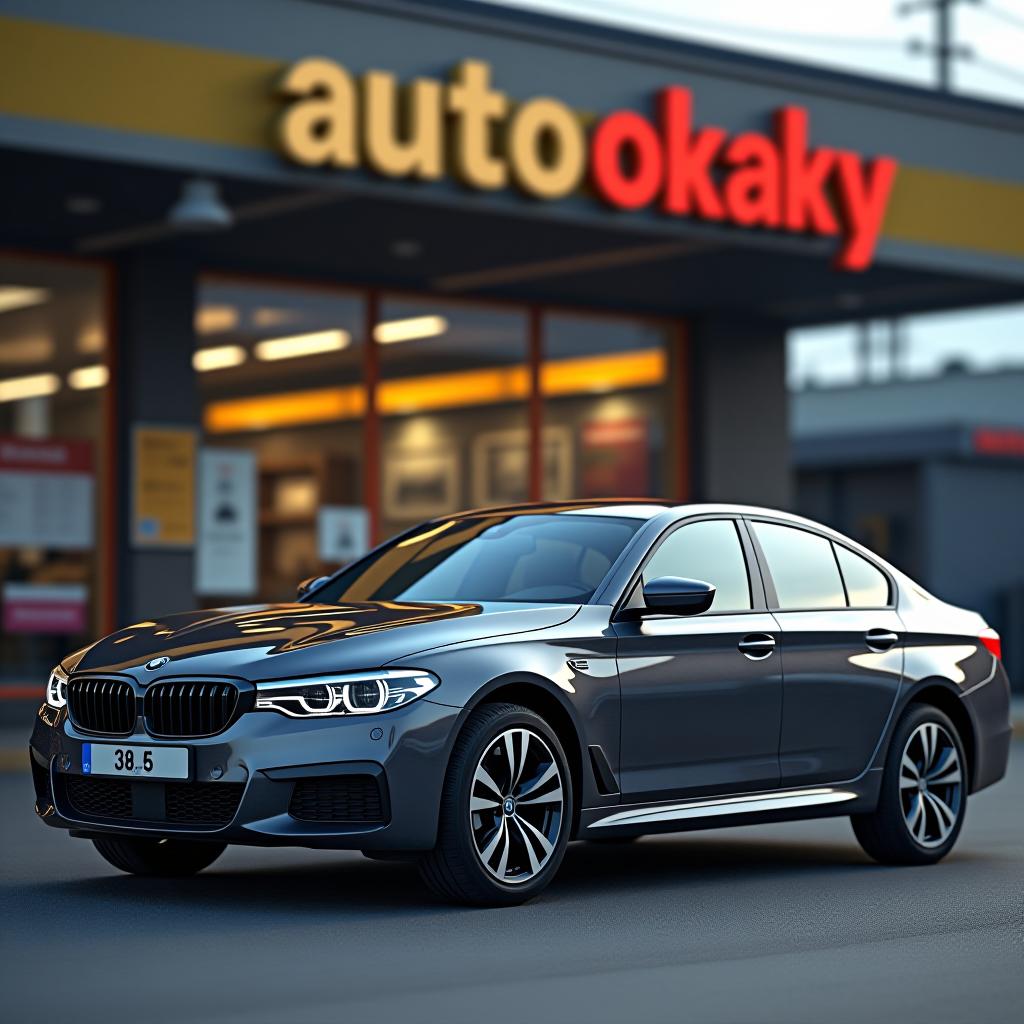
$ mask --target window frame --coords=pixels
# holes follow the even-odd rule
[[[812,525],[764,515],[744,516],[751,543],[761,573],[768,610],[774,613],[803,612],[825,612],[834,613],[847,611],[895,610],[898,590],[894,579],[890,573],[874,559],[857,550],[823,530]],[[812,606],[797,608],[781,608],[778,596],[767,559],[753,527],[758,522],[785,527],[818,536],[828,542],[842,584],[845,607]],[[889,603],[885,605],[851,607],[847,583],[836,551],[836,547],[842,547],[864,559],[881,573],[887,582]]]
[[[707,513],[687,517],[668,524],[649,546],[638,564],[634,569],[618,600],[614,604],[610,621],[618,621],[625,617],[623,612],[642,605],[635,604],[644,572],[651,559],[672,534],[685,527],[699,522],[724,520],[732,523],[736,531],[747,573],[751,604],[751,608],[715,611],[711,610],[689,618],[710,618],[724,616],[763,614],[768,611],[767,596],[761,571],[746,523],[742,517],[734,513]],[[661,619],[685,617],[668,613],[651,612],[643,617]]]

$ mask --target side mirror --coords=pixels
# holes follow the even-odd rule
[[[297,599],[301,599],[312,590],[328,580],[328,576],[321,575],[307,578],[298,584],[296,595]]]
[[[687,616],[704,613],[709,610],[714,600],[716,589],[714,585],[703,581],[667,576],[652,580],[643,586],[643,596],[646,607],[653,612]]]

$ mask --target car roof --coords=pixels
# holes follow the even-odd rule
[[[742,516],[765,516],[782,519],[822,529],[823,525],[789,512],[765,507],[727,503],[677,503],[659,499],[623,497],[523,503],[469,510],[444,518],[459,519],[468,517],[543,514],[602,515],[643,519],[651,519],[667,512],[675,512],[679,516],[722,514]]]

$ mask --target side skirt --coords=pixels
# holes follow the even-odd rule
[[[872,770],[854,782],[828,786],[822,785],[749,794],[729,795],[621,806],[613,811],[609,806],[582,810],[577,838],[598,837],[604,835],[634,835],[728,827],[762,823],[854,814],[872,811],[876,805],[881,772]]]

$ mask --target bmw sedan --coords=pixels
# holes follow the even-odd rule
[[[38,814],[44,822],[90,842],[111,865],[134,874],[190,875],[211,864],[230,843],[358,850],[373,858],[415,860],[426,884],[447,900],[486,905],[521,903],[549,885],[571,840],[626,841],[647,834],[826,816],[850,816],[857,841],[874,860],[891,864],[934,864],[952,849],[963,823],[968,797],[1004,776],[1010,743],[1009,688],[997,635],[979,615],[943,603],[862,546],[823,526],[789,514],[744,506],[593,502],[481,510],[426,523],[394,538],[332,576],[306,581],[294,603],[193,611],[135,623],[67,657],[51,674],[29,747]]]

